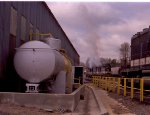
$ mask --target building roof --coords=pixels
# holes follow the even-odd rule
[[[56,22],[57,24],[60,28],[66,37],[72,47],[79,57],[80,57],[80,56],[76,50],[71,42],[62,28],[55,17],[46,3],[47,2],[42,2],[44,5],[48,10],[50,14],[51,16],[52,14],[52,16]]]

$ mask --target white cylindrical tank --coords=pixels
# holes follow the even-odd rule
[[[21,77],[31,83],[38,83],[50,77],[51,75],[56,74],[60,71],[63,70],[64,70],[65,63],[64,60],[64,56],[57,51],[52,49],[50,46],[43,42],[39,41],[31,41],[27,42],[18,48],[17,47],[16,53],[14,59],[14,65],[17,72],[20,76]]]

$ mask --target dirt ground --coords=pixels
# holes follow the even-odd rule
[[[96,88],[97,93],[98,91],[99,98],[101,98],[101,100],[104,106],[110,115],[135,115],[134,112],[133,112],[128,108],[116,99],[111,97],[105,90],[101,90],[100,88]]]
[[[139,98],[131,99],[130,96],[123,97],[125,96],[121,95],[119,96],[115,93],[111,93],[113,92],[109,93],[110,98],[111,97],[120,103],[122,103],[123,106],[127,106],[125,107],[131,112],[136,114],[137,115],[150,115],[150,103],[144,103],[146,102],[141,103],[139,100]]]
[[[0,104],[0,115],[61,115],[61,113],[55,113],[57,112],[54,113],[47,111],[31,107],[26,107],[17,105],[7,104]]]
[[[107,91],[103,90],[101,90],[101,93],[99,95],[101,96],[103,103],[108,111],[110,115],[150,115],[150,98],[146,97],[144,98],[145,100],[145,102],[140,102],[139,98],[139,94],[135,95],[133,100],[130,98],[130,94],[126,95],[128,96],[123,96],[123,91],[121,95],[119,95],[116,93],[109,92],[109,94]],[[98,90],[101,88],[95,88]]]

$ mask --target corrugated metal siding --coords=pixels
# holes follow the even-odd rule
[[[0,44],[0,71],[3,70],[7,70],[6,68],[8,60],[9,52],[9,48],[10,30],[10,17],[11,7],[15,8],[17,12],[17,21],[16,40],[16,47],[19,47],[21,43],[21,18],[23,15],[26,19],[26,35],[25,41],[29,41],[29,38],[30,22],[33,26],[33,31],[39,30],[40,33],[48,33],[50,32],[53,36],[54,37],[58,39],[61,39],[62,47],[63,48],[64,48],[71,59],[73,65],[77,65],[79,56],[78,55],[70,43],[70,42],[65,34],[61,28],[58,23],[48,9],[44,4],[43,2],[0,2]]]
[[[19,47],[20,45],[21,31],[20,32],[21,28],[21,25],[20,27],[21,23],[21,15],[18,11],[17,16],[17,26],[18,24],[17,29],[16,43],[16,47]],[[19,6],[19,5],[18,4],[18,6]]]
[[[2,45],[0,43],[0,77],[2,77]],[[3,38],[2,32],[2,28],[0,26],[0,41],[2,41],[2,36]],[[0,24],[1,26],[1,21]]]
[[[3,4],[0,4],[0,18],[1,16],[0,21],[0,41],[1,41],[2,41],[3,35],[2,31],[3,27],[2,23],[3,25],[2,21],[3,15],[2,16],[3,10]],[[0,78],[2,75],[2,47],[1,42],[0,43]]]
[[[32,23],[34,27],[34,33],[36,29],[39,29],[40,32],[46,33],[51,32],[53,36],[57,38],[62,40],[62,46],[69,54],[72,58],[71,53],[73,54],[77,53],[76,52],[70,49],[72,47],[64,34],[61,29],[57,24],[55,20],[49,13],[49,12],[46,7],[39,2],[12,2],[2,3],[1,1],[1,10],[3,13],[3,9],[7,9],[6,10],[9,15],[10,13],[10,7],[11,5],[16,9],[18,13],[17,18],[18,19],[17,22],[18,23],[17,30],[17,46],[19,46],[20,42],[20,30],[21,22],[20,20],[22,15],[26,17],[27,21],[27,25],[26,26],[27,30],[26,34],[26,38],[28,41],[29,31],[29,23]],[[10,4],[6,8],[4,8],[6,4],[7,5]],[[4,15],[8,17],[10,16],[8,15]],[[9,21],[9,18],[7,18],[7,21]],[[7,30],[7,36],[9,35]],[[5,24],[9,25],[9,23],[7,23]],[[5,5],[3,5],[4,3]]]
[[[3,7],[3,13],[2,11],[3,16],[1,17],[2,19],[2,27],[3,25],[2,30],[3,36],[1,41],[2,51],[2,56],[3,60],[2,60],[4,64],[5,65],[6,65],[6,61],[8,54],[8,50],[9,42],[8,38],[9,38],[10,24],[10,19],[9,21],[10,17],[10,3],[6,2],[8,3],[3,4],[2,9]]]

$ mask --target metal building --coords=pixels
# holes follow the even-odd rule
[[[131,59],[134,60],[145,57],[149,55],[149,48],[150,38],[149,40],[150,33],[150,29],[149,28],[145,28],[145,29],[142,30],[144,31],[139,32],[132,37],[131,42],[131,48],[132,48],[131,52],[132,50],[131,55]]]
[[[131,67],[135,66],[134,67],[134,68],[139,69],[143,68],[144,69],[149,66],[149,62],[150,50],[150,38],[149,40],[150,32],[150,28],[147,28],[143,29],[143,31],[139,32],[132,37],[131,42]]]
[[[45,2],[0,2],[0,91],[19,91],[23,88],[24,84],[22,83],[26,82],[20,78],[15,71],[13,65],[13,57],[15,52],[15,48],[20,46],[20,45],[25,42],[30,40],[29,39],[30,32],[35,33],[51,33],[53,37],[57,39],[61,39],[62,47],[66,52],[70,58],[72,63],[74,66],[79,65],[79,55],[73,46],[65,33],[54,16],[49,8]],[[34,39],[39,39],[38,37],[34,37]]]

